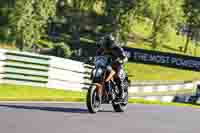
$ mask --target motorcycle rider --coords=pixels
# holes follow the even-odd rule
[[[122,47],[121,48],[117,42],[116,42],[114,37],[112,35],[108,35],[104,37],[101,43],[101,48],[99,44],[99,47],[96,52],[96,55],[110,55],[112,59],[112,63],[109,65],[111,66],[106,68],[110,71],[108,72],[113,72],[114,69],[114,73],[111,73],[111,75],[115,75],[114,76],[116,80],[115,80],[119,88],[119,99],[116,100],[121,101],[124,97],[123,82],[125,78],[125,73],[123,69],[123,64],[127,62],[128,60],[127,56],[126,56],[125,52]],[[109,76],[106,80],[106,84],[109,85],[110,78]]]

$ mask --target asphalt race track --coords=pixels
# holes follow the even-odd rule
[[[107,105],[103,106],[103,111],[96,114],[89,114],[84,104],[76,103],[17,103],[19,104],[11,103],[0,103],[0,133],[200,133],[200,109],[196,109],[188,107],[175,107],[167,106],[151,105],[147,105],[133,104],[128,106],[127,112],[123,113],[117,113],[113,112],[112,107]]]

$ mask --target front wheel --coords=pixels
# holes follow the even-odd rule
[[[88,89],[87,98],[87,102],[86,100],[87,104],[87,107],[89,112],[91,113],[95,113],[99,111],[101,103],[98,97],[97,91],[96,90],[96,86],[92,85],[94,86],[92,86]]]
[[[128,91],[127,94],[124,95],[127,95],[123,102],[119,103],[117,103],[113,102],[112,104],[113,108],[115,111],[116,112],[125,112],[128,104]]]
[[[124,96],[125,94],[123,101],[124,102],[118,103],[112,102],[113,109],[117,112],[125,112],[126,108],[127,110],[128,100],[128,81],[126,87],[125,85]]]

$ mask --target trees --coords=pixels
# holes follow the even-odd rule
[[[61,19],[60,20],[64,18],[66,21],[63,23],[65,24],[69,25],[68,26],[66,30],[67,32],[67,30],[71,33],[71,37],[73,44],[79,46],[80,42],[80,33],[82,26],[82,22],[81,18],[83,19],[87,19],[89,18],[84,18],[85,14],[85,12],[89,12],[93,11],[95,3],[100,0],[60,0],[61,6],[58,7],[59,12],[58,13],[57,17]]]
[[[128,36],[132,31],[131,30],[133,26],[133,22],[135,19],[146,18],[150,19],[152,22],[152,46],[153,48],[157,48],[160,44],[163,44],[164,40],[164,38],[168,38],[168,33],[172,27],[174,30],[180,22],[184,20],[182,7],[184,0],[164,0],[166,1],[160,0],[109,0],[105,0],[105,15],[109,17],[113,20],[111,24],[109,25],[110,31],[120,35],[118,36],[124,40],[126,40]]]
[[[104,7],[105,16],[109,17],[112,21],[109,26],[109,32],[113,32],[119,39],[120,40],[126,41],[129,33],[130,33],[132,24],[133,21],[136,16],[139,15],[140,7],[141,0],[105,0],[105,9]]]
[[[186,37],[187,37],[185,45],[184,52],[185,53],[187,52],[190,40],[194,38],[196,35],[196,40],[199,36],[198,37],[200,30],[200,4],[198,0],[185,0],[185,3],[183,7],[186,19],[186,27],[187,25]]]
[[[16,36],[17,43],[21,45],[21,50],[25,46],[30,46],[39,40],[45,32],[49,18],[57,17],[55,18],[62,18],[63,22],[60,26],[62,27],[62,32],[69,34],[72,40],[76,40],[75,44],[80,44],[80,37],[83,35],[93,39],[98,36],[108,33],[113,33],[120,40],[126,41],[131,34],[134,33],[134,28],[135,20],[140,20],[136,22],[144,22],[148,21],[149,27],[147,30],[149,37],[144,39],[152,42],[152,47],[157,48],[168,41],[168,35],[170,31],[174,31],[179,25],[186,25],[188,32],[184,51],[187,52],[187,48],[192,36],[197,36],[199,31],[198,29],[199,25],[200,8],[198,0],[128,0],[15,0],[16,2],[14,9],[10,10],[0,10],[0,15],[3,13],[9,15],[8,22],[5,16],[3,20],[0,16],[0,23],[7,22],[9,23],[0,28],[0,34],[3,32],[8,33],[8,28],[12,29],[12,34]],[[2,5],[7,0],[2,0],[0,3]],[[138,36],[142,36],[142,34],[138,34]],[[136,28],[136,33],[138,32]],[[88,36],[88,31],[90,32]]]
[[[13,4],[12,1],[10,4],[9,1],[6,0],[2,0],[0,3],[0,40],[4,42],[11,41],[10,32],[9,24],[8,15],[12,12],[12,8]]]
[[[152,21],[153,22],[152,27],[152,40],[153,38],[152,44],[153,48],[158,48],[156,47],[163,43],[165,38],[167,38],[167,35],[171,27],[172,28],[176,28],[178,23],[181,23],[179,22],[183,21],[183,12],[182,10],[183,0],[164,0],[166,1],[160,0],[146,0],[146,8],[148,9],[145,9],[147,13],[146,14]]]
[[[17,41],[21,46],[20,47],[21,51],[22,49],[23,51],[24,45],[30,46],[34,43],[35,43],[41,38],[42,34],[44,34],[46,26],[47,26],[47,22],[49,18],[54,16],[56,12],[56,0],[16,0],[15,10],[14,11],[11,15],[10,17],[11,19],[11,24],[13,27],[13,32],[15,33]]]

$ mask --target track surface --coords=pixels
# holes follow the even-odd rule
[[[20,103],[16,104],[12,103],[0,103],[0,132],[3,133],[196,133],[200,131],[200,110],[187,107],[174,107],[154,105],[143,105],[135,104],[129,105],[126,113],[114,113],[110,105],[103,106],[103,111],[96,114],[89,114],[84,104],[76,103]]]

